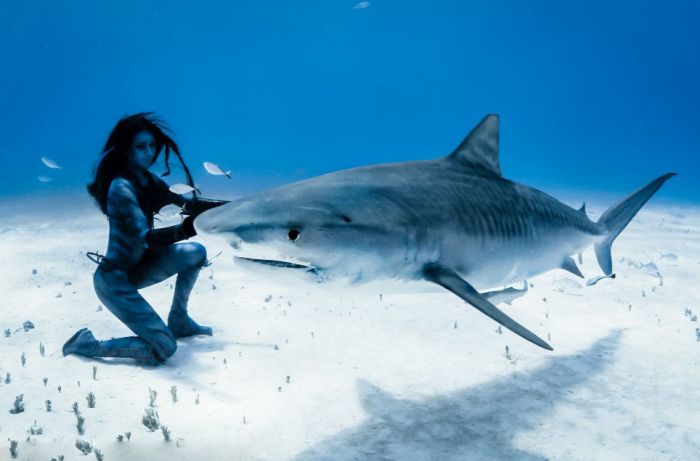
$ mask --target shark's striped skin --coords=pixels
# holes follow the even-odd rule
[[[597,223],[590,220],[583,210],[576,210],[540,191],[502,178],[498,161],[498,120],[496,116],[487,116],[452,155],[434,160],[368,166],[335,172],[270,190],[232,202],[203,214],[194,222],[198,231],[221,233],[237,249],[249,256],[302,264],[331,277],[345,276],[357,282],[381,278],[425,279],[442,285],[524,337],[533,334],[506,317],[474,290],[506,285],[560,267],[580,274],[571,256],[593,244],[606,274],[610,273],[610,244],[635,213],[670,175],[660,178],[611,209],[610,217]],[[550,347],[538,338],[526,337],[544,347]]]

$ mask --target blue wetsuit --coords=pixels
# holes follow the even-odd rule
[[[206,262],[206,250],[201,244],[193,242],[183,243],[172,243],[157,247],[149,236],[153,229],[153,214],[167,204],[185,205],[189,202],[183,197],[170,191],[167,185],[162,179],[147,171],[144,184],[137,177],[127,174],[116,177],[110,185],[107,200],[107,213],[109,220],[109,236],[108,249],[93,277],[95,290],[100,301],[137,335],[97,342],[88,329],[79,330],[64,346],[64,356],[71,353],[92,357],[130,357],[152,363],[162,362],[173,354],[177,347],[176,338],[201,334],[212,334],[211,328],[198,325],[187,315],[187,302],[201,268]],[[173,299],[167,325],[137,290],[164,280],[177,274]]]

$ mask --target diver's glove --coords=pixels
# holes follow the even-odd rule
[[[182,214],[190,216],[194,218],[205,211],[229,203],[229,201],[225,200],[218,200],[202,198],[197,197],[187,202],[184,206],[182,210]]]
[[[194,220],[194,216],[187,216],[182,223],[172,226],[149,230],[146,237],[147,244],[150,248],[163,247],[179,241],[184,240],[197,235],[196,231],[193,224]]]

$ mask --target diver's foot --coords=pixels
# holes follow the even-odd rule
[[[63,346],[62,351],[64,356],[71,354],[74,354],[86,356],[91,356],[98,343],[90,330],[86,328],[82,328],[75,333]]]
[[[168,318],[168,327],[176,338],[188,337],[198,335],[205,335],[212,336],[213,332],[212,328],[207,326],[202,326],[198,324],[187,315],[170,315]]]

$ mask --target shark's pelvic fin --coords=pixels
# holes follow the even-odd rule
[[[605,275],[612,275],[612,269],[611,245],[615,239],[641,208],[663,184],[667,180],[677,173],[667,173],[626,197],[609,208],[602,214],[598,222],[605,234],[603,239],[594,244],[594,249],[599,265]]]
[[[569,272],[581,278],[585,278],[581,272],[573,258],[567,256],[562,263],[560,268]]]
[[[434,264],[430,264],[425,267],[423,273],[425,279],[441,286],[452,292],[467,302],[486,315],[518,335],[536,345],[548,350],[553,350],[550,345],[530,331],[512,319],[496,307],[483,296],[473,287],[459,276],[455,271],[446,267]]]
[[[499,116],[494,114],[489,114],[471,131],[465,139],[448,158],[458,162],[478,174],[486,176],[497,177],[502,177],[498,156],[499,132]]]

